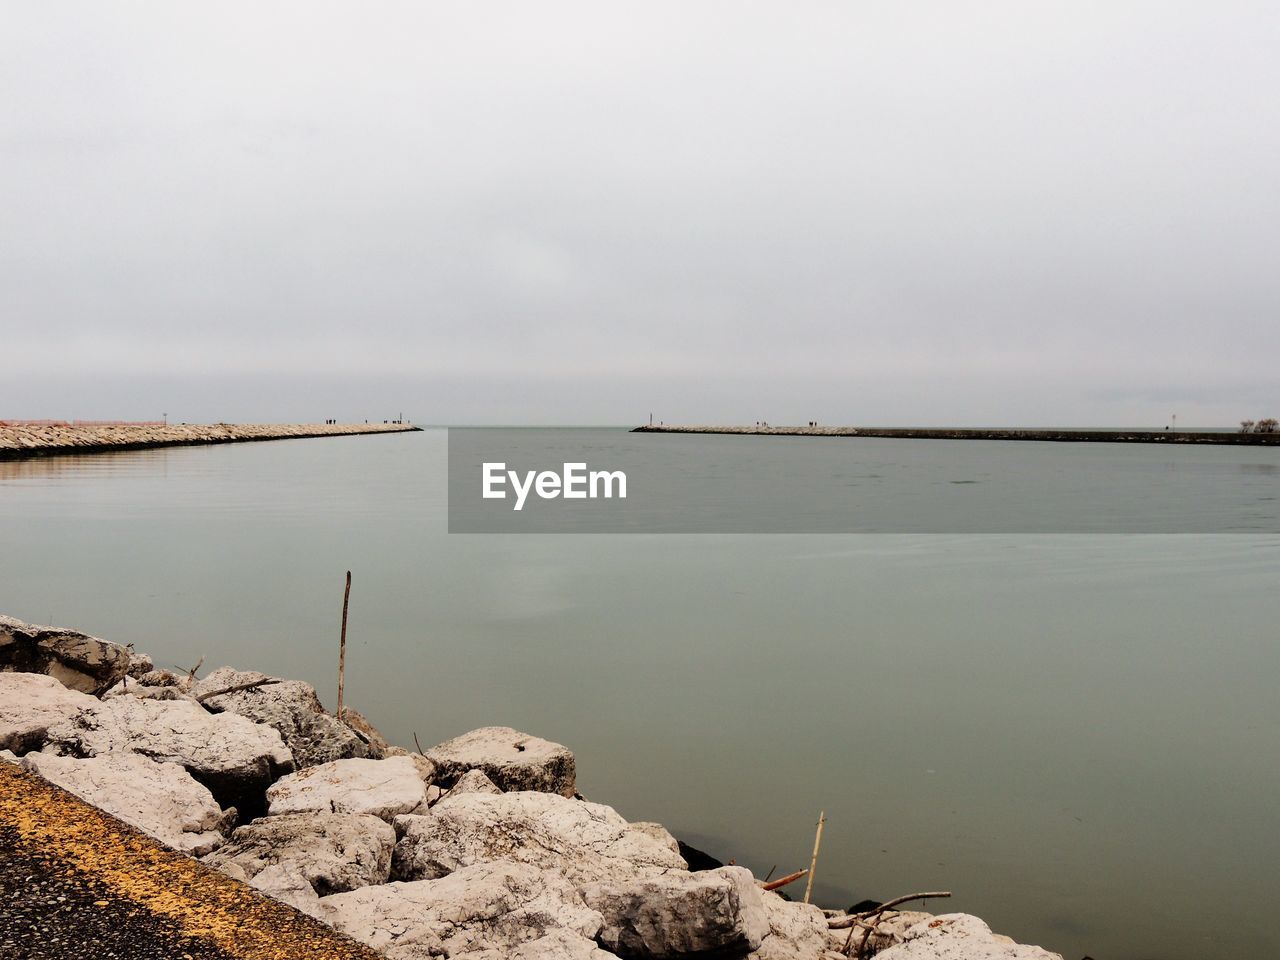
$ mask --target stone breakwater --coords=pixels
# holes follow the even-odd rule
[[[150,657],[83,633],[0,617],[0,761],[18,765],[170,847],[308,915],[394,960],[454,957],[470,960],[674,960],[681,957],[765,960],[842,960],[850,956],[901,960],[1062,960],[1058,955],[995,934],[976,916],[891,910],[872,917],[788,901],[738,865],[691,871],[675,838],[658,823],[628,822],[611,807],[588,801],[577,793],[575,756],[565,747],[509,728],[489,727],[458,735],[420,753],[394,746],[354,709],[339,718],[325,711],[313,687],[303,682],[222,667],[202,678],[156,669]]]
[[[1198,432],[1174,431],[1021,429],[984,428],[874,428],[843,426],[730,426],[708,425],[643,425],[632,429],[633,433],[717,434],[783,436],[905,438],[914,439],[961,439],[1058,442],[1164,443],[1213,445],[1280,446],[1280,433]]]
[[[63,425],[51,424],[28,425],[0,423],[0,459],[18,459],[48,455],[77,454],[188,445],[212,444],[418,431],[422,428],[406,424],[178,424]]]

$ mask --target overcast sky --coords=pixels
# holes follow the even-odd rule
[[[1113,425],[1220,424],[1280,411],[1276,358],[1280,355],[1280,7],[1273,2],[603,3],[0,3],[0,351],[0,416],[272,420],[365,419],[404,413],[420,422],[634,423],[653,413],[668,422]]]

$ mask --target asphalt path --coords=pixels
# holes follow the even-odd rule
[[[305,915],[163,845],[18,766],[0,760],[0,959],[7,960],[275,960],[385,960],[380,955]]]

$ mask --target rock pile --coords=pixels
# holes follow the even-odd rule
[[[841,960],[848,929],[830,929],[826,912],[770,893],[742,866],[691,872],[675,839],[658,824],[629,823],[610,807],[577,798],[575,760],[565,747],[506,728],[485,728],[452,739],[418,756],[390,745],[362,716],[343,721],[327,713],[310,685],[224,668],[199,681],[152,668],[150,661],[108,642],[4,619],[0,625],[22,650],[1,661],[0,760],[18,763],[171,846],[341,930],[395,960],[520,958],[524,960],[675,960],[681,958],[776,960]],[[995,936],[977,917],[890,914],[869,942],[884,960],[1061,960],[1054,955]]]
[[[421,428],[405,424],[111,424],[96,425],[0,423],[0,459],[12,459],[61,453],[91,453],[100,451],[183,445],[191,445],[380,433],[417,431]]]

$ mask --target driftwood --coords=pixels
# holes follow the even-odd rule
[[[762,884],[762,889],[768,891],[774,890],[787,885],[809,874],[808,869],[803,869],[773,881],[767,881]]]
[[[882,904],[875,909],[838,919],[828,921],[828,929],[850,929],[843,951],[846,956],[860,960],[864,957],[866,947],[871,934],[876,928],[884,913],[903,903],[915,900],[951,897],[950,891],[936,891],[911,894],[895,898]],[[862,935],[855,949],[854,936],[861,929]]]
[[[203,693],[195,697],[196,702],[202,703],[206,700],[219,696],[230,694],[282,682],[279,678],[264,678],[264,679],[243,683],[217,690]]]
[[[205,657],[201,656],[195,665],[189,669],[174,665],[174,669],[179,670],[186,670],[188,681],[194,681],[197,673],[203,665]]]

